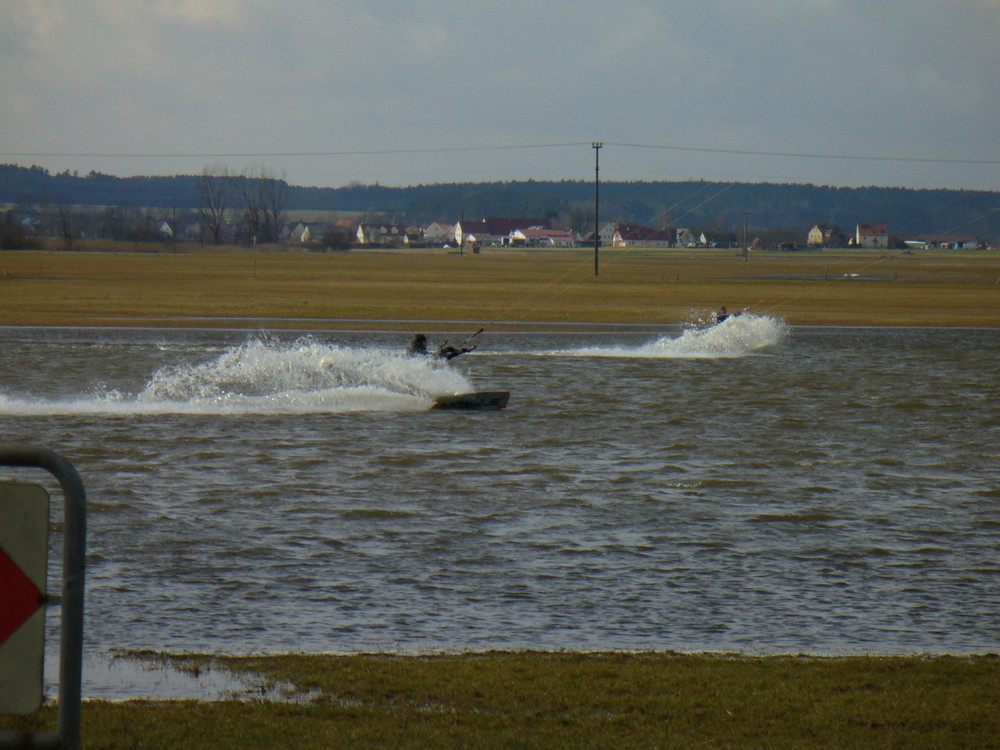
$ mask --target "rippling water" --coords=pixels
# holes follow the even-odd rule
[[[991,330],[787,329],[780,320],[746,315],[712,329],[650,333],[485,333],[479,350],[447,364],[401,355],[411,333],[249,335],[236,332],[148,330],[0,329],[0,425],[4,441],[44,444],[75,462],[90,500],[86,640],[92,654],[119,648],[245,652],[455,651],[493,649],[661,649],[830,654],[997,651],[1000,634],[1000,384],[1000,334]],[[510,406],[497,414],[429,411],[436,395],[477,389],[511,390]]]

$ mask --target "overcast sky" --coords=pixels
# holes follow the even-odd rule
[[[233,171],[264,168],[299,185],[341,186],[354,182],[394,185],[463,181],[594,179],[594,140],[605,144],[600,153],[602,180],[724,180],[1000,190],[1000,0],[490,0],[4,0],[0,43],[0,162],[121,175],[199,173],[208,165],[225,164]]]

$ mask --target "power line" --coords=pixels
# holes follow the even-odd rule
[[[841,154],[829,154],[731,149],[669,145],[639,144],[605,141],[607,145],[631,148],[638,148],[735,155],[753,155],[795,158],[904,162],[988,165],[1000,165],[1000,159],[958,159],[923,157],[903,157]]]
[[[581,141],[533,144],[517,144],[492,146],[440,147],[400,149],[320,151],[258,152],[229,152],[221,153],[199,152],[182,152],[174,153],[162,152],[132,153],[95,152],[0,152],[0,156],[8,157],[87,158],[194,158],[327,157],[482,152],[516,150],[549,149],[585,146],[591,146],[592,142]],[[605,141],[606,145],[627,148],[677,151],[701,153],[840,160],[982,165],[1000,165],[1000,159],[963,159],[949,158],[796,152],[736,149],[660,144],[645,144]]]
[[[278,152],[175,153],[158,152],[154,153],[69,152],[0,152],[0,156],[9,157],[34,157],[111,158],[225,158],[292,157],[353,156],[421,154],[538,149],[546,149],[585,145],[590,146],[590,142],[570,142],[566,143],[555,143],[516,145],[402,149],[324,151]]]

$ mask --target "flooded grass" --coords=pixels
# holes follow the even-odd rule
[[[84,706],[83,746],[90,748],[478,747],[949,748],[995,747],[1000,731],[1000,657],[752,657],[717,655],[522,652],[426,656],[367,655],[242,657],[135,654],[136,658],[165,662],[194,676],[222,670],[245,675],[254,688],[224,700],[88,700]],[[1000,326],[1000,256],[988,254],[812,253],[753,256],[748,263],[736,252],[606,252],[597,278],[588,252],[486,252],[478,255],[432,252],[306,254],[273,252],[213,253],[7,252],[0,254],[0,325],[132,325],[327,328],[400,328],[411,322],[429,331],[453,321],[488,322],[513,329],[533,321],[570,326],[611,321],[662,324],[685,322],[692,309],[714,309],[721,305],[784,317],[790,324]],[[0,729],[54,730],[57,710],[51,705],[29,717],[0,716]]]
[[[148,747],[198,749],[389,747],[564,748],[574,747],[793,748],[973,748],[993,746],[1000,733],[1000,660],[996,657],[753,657],[722,655],[502,652],[418,657],[385,655],[228,657],[190,655],[164,657],[185,670],[223,669],[250,673],[268,683],[294,686],[295,702],[278,699],[207,701],[86,701],[84,708],[84,745],[89,748]],[[55,712],[51,707],[32,717],[0,717],[0,728],[53,729]]]
[[[710,311],[722,306],[782,317],[791,324],[856,325],[1000,326],[1000,306],[996,305],[1000,279],[1000,255],[985,252],[833,251],[755,254],[746,262],[739,250],[602,250],[599,276],[595,276],[592,250],[485,250],[478,255],[436,250],[313,253],[268,251],[206,252],[203,248],[186,247],[184,252],[110,252],[102,245],[100,252],[17,251],[0,254],[1,325],[141,325],[255,328],[400,328],[410,324],[445,329],[456,322],[514,328],[538,320],[559,326],[614,322],[670,325],[689,321],[693,311]]]

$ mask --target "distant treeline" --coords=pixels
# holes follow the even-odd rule
[[[886,222],[894,234],[959,234],[985,237],[989,210],[1000,208],[1000,192],[962,190],[871,187],[850,188],[795,184],[656,181],[652,182],[602,182],[600,186],[600,219],[656,227],[701,227],[730,232],[746,225],[752,230],[786,227],[801,231],[819,223],[839,226],[850,235],[858,222]],[[593,220],[594,184],[586,181],[512,182],[432,184],[401,187],[355,184],[337,188],[287,186],[285,210],[341,211],[388,216],[401,223],[420,224],[435,221],[452,223],[462,218],[544,216],[582,227]],[[198,209],[200,175],[119,177],[93,172],[83,176],[67,172],[52,175],[44,168],[0,164],[0,203],[28,206],[51,205],[78,205],[189,209]]]

